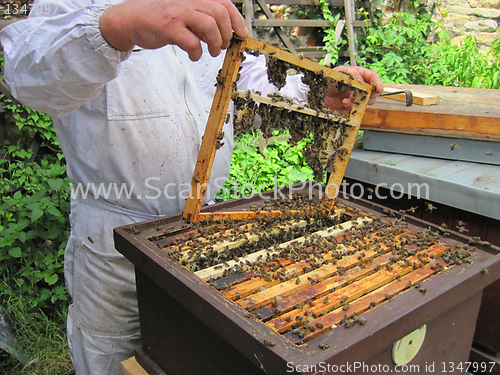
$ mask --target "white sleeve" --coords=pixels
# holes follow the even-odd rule
[[[286,85],[279,91],[273,84],[268,81],[265,55],[261,54],[257,57],[246,53],[245,59],[241,64],[242,68],[240,72],[241,76],[238,82],[238,89],[243,91],[250,90],[254,93],[259,90],[262,94],[262,96],[266,96],[269,94],[278,92],[286,98],[294,100],[295,104],[299,105],[303,105],[307,103],[307,95],[309,88],[309,86],[303,83],[301,74],[292,75],[288,75],[286,79]]]
[[[15,97],[28,106],[56,118],[67,115],[92,98],[109,81],[117,76],[120,62],[129,57],[129,52],[118,51],[109,45],[102,36],[99,29],[99,18],[110,5],[95,5],[93,0],[41,0],[35,2],[29,18],[15,23],[3,29],[0,35],[5,57],[5,79]]]

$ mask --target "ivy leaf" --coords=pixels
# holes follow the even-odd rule
[[[57,274],[53,274],[50,276],[48,276],[44,278],[44,280],[48,285],[52,285],[56,283],[58,281],[59,277]]]
[[[58,217],[62,217],[62,215],[60,211],[54,206],[50,206],[47,210],[47,212],[54,216]]]
[[[17,247],[15,247],[10,249],[9,250],[9,255],[14,258],[19,258],[23,255],[22,254],[21,248]]]
[[[47,181],[50,187],[55,191],[59,191],[61,188],[63,184],[63,180],[61,178],[58,178],[54,179],[50,179]]]
[[[31,215],[31,221],[32,223],[39,219],[43,214],[43,211],[38,207],[37,207],[33,209]]]

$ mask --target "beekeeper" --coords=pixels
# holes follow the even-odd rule
[[[214,83],[234,31],[240,37],[249,36],[244,20],[230,0],[94,0],[41,0],[35,2],[29,18],[11,25],[2,31],[1,38],[5,56],[5,79],[15,97],[26,105],[53,117],[57,135],[66,159],[68,176],[73,181],[70,212],[71,232],[65,255],[65,278],[72,301],[68,314],[67,331],[71,357],[77,374],[120,375],[119,363],[133,354],[133,349],[141,345],[133,265],[114,249],[112,228],[182,211],[194,168],[215,90]],[[224,145],[216,155],[206,199],[213,199],[229,172],[233,143],[231,122],[224,127]],[[276,89],[267,82],[263,57],[249,56],[243,64],[239,89],[258,89],[265,94]],[[281,91],[298,103],[305,103],[307,88],[295,75]],[[358,78],[378,86],[377,92],[383,91],[380,79],[374,72],[361,68],[346,68]],[[337,108],[353,105],[351,96],[331,89],[328,100],[329,106]]]

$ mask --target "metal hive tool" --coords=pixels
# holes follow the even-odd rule
[[[241,219],[250,219],[259,217],[284,215],[280,210],[255,212],[239,211],[207,213],[200,212],[218,145],[220,140],[230,101],[234,100],[236,108],[244,109],[250,101],[260,103],[259,108],[264,114],[262,127],[265,134],[270,128],[268,121],[278,115],[282,117],[284,113],[293,113],[294,125],[290,129],[293,141],[310,135],[310,128],[300,129],[306,123],[314,123],[314,150],[311,159],[317,171],[332,167],[325,196],[331,197],[329,207],[331,211],[340,186],[373,86],[355,79],[349,74],[335,71],[311,61],[250,38],[242,40],[235,38],[227,51],[223,66],[217,78],[217,88],[191,183],[191,192],[183,212],[183,219],[193,223],[206,220]],[[283,84],[280,79],[285,76],[288,69],[293,69],[304,74],[303,80],[311,89],[308,96],[309,108],[298,107],[279,97],[270,98],[237,90],[236,83],[241,62],[245,52],[256,55],[263,53],[268,56],[268,72],[275,71],[268,77],[279,89]],[[354,105],[347,117],[322,109],[328,83],[336,80],[338,87],[347,87],[353,90],[355,97]]]

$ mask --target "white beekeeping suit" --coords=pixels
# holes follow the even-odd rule
[[[99,18],[108,6],[122,2],[115,0],[36,0],[29,19],[15,23],[2,31],[1,38],[5,55],[5,79],[17,99],[34,109],[53,116],[56,132],[67,162],[67,173],[73,183],[71,202],[71,235],[65,252],[65,274],[67,286],[73,301],[68,314],[68,340],[76,374],[120,374],[119,363],[133,354],[133,348],[140,346],[140,337],[133,265],[114,249],[112,228],[159,216],[182,211],[215,91],[215,78],[224,58],[224,53],[213,59],[206,51],[198,62],[192,62],[183,50],[171,44],[156,50],[136,48],[127,52],[119,51],[109,46],[99,31]],[[224,125],[224,146],[217,151],[206,199],[213,199],[229,173],[233,143],[231,122]],[[243,65],[240,88],[244,90],[249,87],[266,93],[276,90],[267,81],[263,59],[249,56]],[[307,88],[297,75],[281,92],[299,102],[305,101]]]

